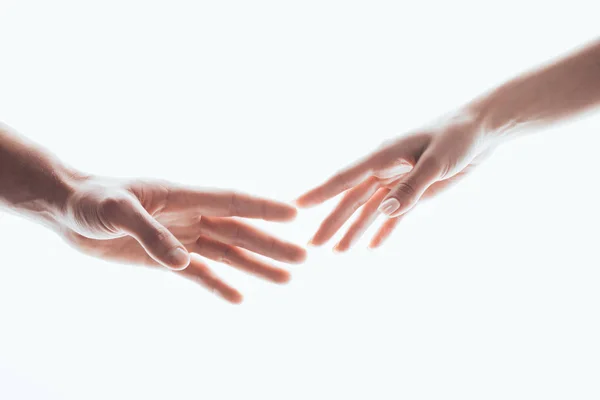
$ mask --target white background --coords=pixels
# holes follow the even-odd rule
[[[600,117],[592,116],[503,145],[472,177],[411,214],[380,251],[366,250],[367,236],[348,255],[333,255],[329,247],[311,250],[306,264],[294,267],[291,283],[278,287],[214,263],[215,270],[245,294],[243,306],[231,306],[190,282],[167,272],[110,264],[75,253],[50,231],[7,214],[0,217],[0,399],[530,399],[534,398],[589,399],[600,397],[600,288],[598,160]],[[154,176],[197,185],[232,188],[289,201],[392,136],[425,123],[511,77],[595,38],[599,27],[593,1],[533,2],[422,1],[400,2],[300,1],[14,1],[0,0],[0,119],[51,149],[69,164],[88,172],[119,176]],[[335,202],[303,212],[293,224],[260,226],[295,242],[305,244]]]

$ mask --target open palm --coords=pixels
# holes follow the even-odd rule
[[[290,221],[296,216],[296,209],[288,204],[231,191],[185,187],[168,182],[143,180],[125,181],[91,178],[78,186],[68,203],[65,220],[60,230],[67,241],[83,252],[103,259],[132,264],[152,266],[166,266],[185,276],[201,283],[233,302],[241,301],[241,294],[214,275],[210,270],[203,258],[221,262],[269,280],[281,283],[289,280],[289,272],[257,257],[253,253],[286,263],[301,263],[306,257],[305,250],[294,244],[286,242],[253,227],[236,217],[259,219],[271,221]]]

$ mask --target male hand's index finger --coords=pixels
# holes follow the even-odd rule
[[[170,191],[168,209],[175,210],[196,210],[201,215],[217,217],[229,217],[234,216],[247,218],[260,219],[271,221],[289,221],[294,219],[297,214],[296,208],[292,205],[279,201],[230,190],[175,188]]]

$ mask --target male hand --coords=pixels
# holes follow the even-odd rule
[[[292,220],[296,215],[296,208],[287,204],[236,192],[186,187],[167,182],[142,180],[125,181],[92,177],[86,177],[76,184],[65,205],[63,221],[58,221],[58,230],[68,242],[81,251],[100,258],[126,263],[153,266],[164,266],[207,287],[232,303],[241,303],[242,295],[211,272],[204,258],[221,262],[268,280],[279,283],[287,282],[291,275],[286,271],[253,255],[257,254],[286,263],[300,263],[307,257],[303,248],[256,229],[237,217],[281,222]]]

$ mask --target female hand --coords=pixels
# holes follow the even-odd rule
[[[295,203],[300,207],[308,207],[320,204],[341,193],[346,192],[337,206],[322,223],[309,243],[317,246],[325,244],[357,210],[361,209],[357,218],[333,249],[337,251],[346,251],[361,237],[381,212],[389,217],[381,226],[372,239],[369,246],[373,248],[380,246],[396,227],[403,216],[420,202],[435,195],[460,179],[487,154],[492,146],[477,116],[465,112],[453,116],[431,126],[400,137],[385,143],[378,149],[356,163],[340,171],[324,183],[299,197]]]
[[[128,181],[87,177],[75,184],[65,206],[62,220],[56,221],[55,227],[70,244],[85,253],[104,259],[133,264],[168,267],[179,274],[192,279],[214,291],[230,302],[239,303],[242,299],[241,294],[221,280],[211,272],[203,257],[223,263],[274,282],[281,283],[288,281],[290,276],[287,271],[255,257],[253,253],[287,263],[299,263],[305,259],[306,254],[303,248],[263,232],[234,217],[261,219],[271,221],[288,221],[294,219],[296,211],[295,207],[279,202],[230,191],[182,187],[169,182],[140,180]]]
[[[473,100],[452,118],[384,144],[380,149],[340,172],[323,184],[303,195],[296,202],[301,207],[314,206],[346,190],[344,198],[322,224],[311,241],[315,245],[322,245],[335,234],[357,209],[362,207],[361,213],[334,249],[346,251],[364,232],[376,217],[378,209],[389,216],[372,239],[370,246],[377,247],[386,239],[406,213],[422,200],[432,197],[468,173],[499,141],[569,119],[600,106],[600,40],[596,40],[552,63],[548,63],[513,79]]]

